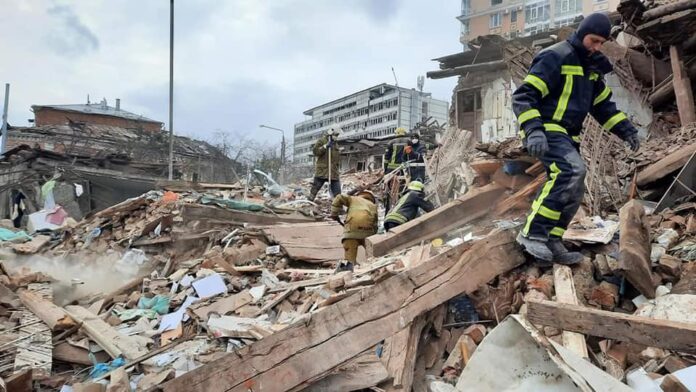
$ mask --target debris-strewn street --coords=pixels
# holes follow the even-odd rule
[[[615,99],[625,106],[641,137],[640,150],[633,151],[590,116],[585,120],[579,150],[587,169],[582,205],[562,237],[566,247],[584,256],[578,264],[544,263],[525,252],[515,239],[527,222],[526,213],[544,208],[535,198],[557,177],[526,150],[516,130],[493,126],[489,135],[481,134],[488,116],[475,97],[469,111],[467,93],[487,90],[498,82],[520,86],[538,51],[570,36],[576,24],[517,39],[487,34],[467,43],[471,50],[436,59],[441,69],[428,73],[431,78],[458,77],[447,125],[426,117],[410,129],[373,137],[336,137],[340,150],[329,137],[321,149],[340,151],[333,164],[346,170],[331,174],[312,202],[309,196],[316,179],[297,171],[282,158],[276,171],[288,181],[278,182],[273,174],[237,162],[216,146],[179,136],[174,144],[176,180],[166,180],[166,139],[124,126],[79,124],[9,128],[13,146],[0,157],[0,353],[0,391],[122,392],[297,391],[696,391],[696,116],[692,88],[696,75],[696,1],[650,2],[623,0],[612,14],[616,38],[606,42],[603,51],[614,65]],[[338,177],[342,195],[374,194],[379,217],[378,232],[364,239],[353,270],[340,270],[348,250],[343,242],[351,219],[336,216],[329,187]],[[435,206],[432,210],[384,231],[387,200],[398,209],[407,200],[400,198],[414,167],[424,167],[427,178],[407,185]],[[406,134],[422,139],[408,142],[408,154],[420,143],[427,144],[421,166],[398,162],[391,168],[381,154]],[[510,87],[498,101],[510,112]],[[63,145],[49,150],[46,143]]]

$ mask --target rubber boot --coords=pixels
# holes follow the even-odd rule
[[[553,254],[547,245],[547,242],[541,240],[531,239],[526,237],[519,233],[516,239],[517,243],[521,245],[525,250],[528,253],[534,257],[542,264],[546,264],[550,265],[553,260]]]
[[[583,254],[579,252],[571,252],[565,247],[560,238],[551,238],[547,244],[553,255],[553,262],[564,265],[574,265],[580,263],[584,258]]]

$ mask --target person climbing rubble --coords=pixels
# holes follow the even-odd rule
[[[533,60],[530,70],[523,83],[513,94],[513,110],[521,127],[520,135],[529,153],[543,162],[547,175],[547,180],[535,200],[517,240],[529,253],[542,263],[554,262],[569,265],[581,262],[584,256],[578,252],[569,252],[562,243],[562,237],[568,225],[580,206],[584,193],[585,165],[579,151],[580,135],[585,117],[589,113],[607,130],[627,142],[633,151],[638,151],[640,144],[636,130],[625,114],[618,109],[612,99],[612,90],[605,84],[604,75],[612,71],[613,67],[609,61],[600,51],[602,44],[610,37],[611,21],[605,14],[596,13],[590,15],[581,22],[577,30],[567,39],[539,52]]]
[[[411,181],[416,181],[425,182],[426,173],[425,164],[425,160],[426,148],[425,143],[420,143],[420,135],[414,134],[412,136],[404,150],[404,161],[408,162],[409,173]]]
[[[338,132],[334,129],[330,129],[313,145],[313,153],[316,158],[315,165],[315,172],[312,186],[309,197],[309,201],[314,201],[319,191],[327,181],[329,184],[329,189],[332,199],[341,193],[340,177],[340,154],[338,140],[337,142]]]
[[[406,128],[400,127],[395,129],[395,138],[390,140],[385,150],[384,161],[384,173],[387,174],[397,169],[404,161],[404,151],[410,141],[406,135]]]
[[[434,209],[433,204],[425,199],[424,184],[419,181],[411,181],[408,186],[407,191],[399,200],[393,209],[385,216],[384,227],[386,231],[416,218],[420,208],[427,213]]]
[[[336,271],[352,271],[357,258],[358,246],[365,246],[365,238],[370,236],[376,234],[378,225],[378,215],[375,196],[370,190],[364,190],[357,193],[357,196],[339,195],[334,198],[331,211],[331,218],[344,225],[344,234],[342,240],[345,260],[339,263]],[[339,215],[342,213],[344,206],[348,209],[345,222],[341,222]]]

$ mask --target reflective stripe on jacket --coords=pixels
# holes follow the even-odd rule
[[[576,45],[583,45],[574,41],[563,41],[541,51],[534,59],[528,75],[513,94],[513,110],[522,129],[520,135],[524,137],[533,131],[540,130],[565,134],[576,142],[580,141],[579,137],[585,117],[589,113],[607,130],[624,139],[637,132],[624,113],[617,109],[612,99],[611,89],[605,84],[603,75],[612,69],[611,65],[601,52],[581,60]]]
[[[402,224],[413,219],[417,216],[419,208],[427,212],[433,211],[434,207],[429,201],[425,200],[423,192],[415,191],[410,191],[403,195],[391,211],[385,216],[385,222],[392,222]]]

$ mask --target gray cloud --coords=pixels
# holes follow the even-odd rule
[[[58,54],[71,56],[84,54],[95,51],[99,48],[99,40],[89,27],[84,24],[80,18],[71,7],[64,5],[55,5],[47,10],[47,13],[53,17],[57,23],[47,37],[51,44],[50,47]]]
[[[381,21],[383,22],[390,19],[395,16],[398,10],[399,4],[402,2],[399,0],[360,0],[361,5],[370,17],[376,21]]]

